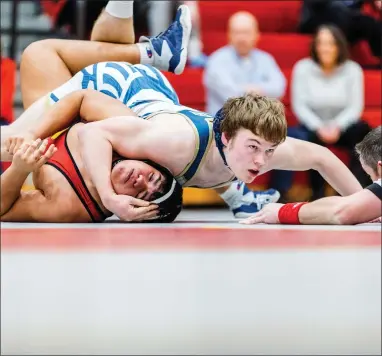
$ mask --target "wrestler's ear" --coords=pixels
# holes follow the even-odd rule
[[[380,178],[382,175],[382,161],[378,161],[377,168],[377,172]]]
[[[222,142],[224,146],[227,146],[229,141],[229,138],[225,132],[223,132],[222,135]]]

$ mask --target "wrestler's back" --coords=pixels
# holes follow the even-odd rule
[[[75,192],[65,177],[55,168],[49,165],[44,165],[33,174],[33,181],[35,188],[43,191],[45,196],[59,203],[63,207],[67,207],[67,215],[63,222],[91,222],[91,218]],[[107,213],[107,211],[102,204],[98,194],[84,167],[82,159],[79,152],[78,133],[78,129],[85,124],[79,123],[72,127],[67,137],[67,144],[75,162],[89,191],[105,213]]]

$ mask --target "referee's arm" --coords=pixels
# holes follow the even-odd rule
[[[365,223],[378,218],[382,216],[382,187],[375,183],[360,191],[345,197],[337,197],[339,196],[328,197],[312,202],[302,206],[299,212],[299,219],[301,224],[330,224],[349,225],[361,223]]]

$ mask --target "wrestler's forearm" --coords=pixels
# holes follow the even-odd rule
[[[313,169],[317,170],[326,181],[338,192],[343,196],[347,196],[355,193],[363,189],[358,181],[348,168],[344,164],[341,160],[330,151],[324,148],[320,148],[320,153],[317,155]]]
[[[90,124],[82,127],[79,131],[79,141],[81,149],[81,155],[87,171],[90,176],[105,207],[108,208],[108,201],[115,193],[111,183],[110,174],[111,176],[112,154],[112,145],[98,128],[92,128]]]
[[[84,91],[77,91],[68,95],[56,103],[45,112],[34,128],[30,129],[32,133],[35,138],[45,138],[49,137],[58,132],[70,126],[73,122],[78,116],[80,112],[81,106],[85,93]]]
[[[47,97],[41,98],[27,109],[22,115],[9,126],[2,126],[0,129],[1,133],[0,137],[1,141],[1,161],[9,162],[13,160],[13,155],[9,154],[5,144],[7,140],[12,137],[16,137],[19,135],[23,135],[28,132],[31,132],[33,128],[37,125],[38,120],[48,108]]]
[[[66,96],[58,102],[47,112],[46,112],[33,131],[35,138],[46,138],[68,127],[78,118],[88,122],[101,121],[109,117],[118,116],[135,116],[135,113],[121,102],[102,93],[92,90],[78,90]]]
[[[23,185],[30,172],[20,171],[12,165],[1,175],[1,205],[0,214],[1,216],[8,212],[13,205],[19,197]]]

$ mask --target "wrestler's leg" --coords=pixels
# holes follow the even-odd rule
[[[25,110],[38,99],[67,81],[76,73],[85,67],[96,62],[109,61],[125,61],[135,64],[140,63],[140,54],[136,45],[126,46],[120,44],[134,44],[133,11],[133,1],[110,1],[93,26],[91,38],[92,42],[86,41],[58,40],[53,39],[38,41],[30,45],[23,53],[21,64],[21,84],[24,106]]]
[[[134,64],[152,64],[159,69],[166,70],[179,74],[183,71],[187,60],[187,52],[189,37],[191,30],[191,20],[189,9],[184,6],[178,10],[176,18],[171,28],[171,35],[167,38],[165,34],[159,38],[154,39],[156,50],[147,37],[144,43],[132,44],[110,43],[95,41],[45,40],[32,43],[23,53],[21,65],[21,86],[23,98],[24,108],[28,108],[35,101],[69,80],[71,76],[87,66],[98,62],[111,61],[124,61]],[[132,18],[122,19],[114,17],[104,11],[97,21],[93,32],[92,39],[106,39],[116,42],[128,41],[134,39]],[[111,27],[122,26],[117,32],[106,35],[106,21]],[[164,42],[168,42],[164,51],[160,50]],[[131,3],[131,1],[117,2],[119,6],[124,3]],[[119,31],[122,36],[117,36]]]
[[[128,44],[135,44],[135,36],[133,22],[133,1],[109,1],[107,5],[95,23],[92,30],[91,37],[91,41],[98,41],[111,43]]]
[[[73,75],[85,67],[94,63],[106,61],[125,61],[134,64],[140,63],[140,53],[137,45],[130,45],[134,43],[133,12],[133,1],[110,1],[94,25],[92,33],[92,41],[59,40],[51,39],[34,42],[24,51],[21,61],[21,86],[24,108],[27,108],[38,99],[69,80]]]
[[[28,46],[22,55],[21,66],[21,86],[24,108],[26,109],[38,99],[44,96],[67,81],[76,73],[85,67],[94,63],[106,61],[125,61],[134,64],[140,63],[140,51],[138,46],[86,41],[78,41],[49,39],[35,42]]]

